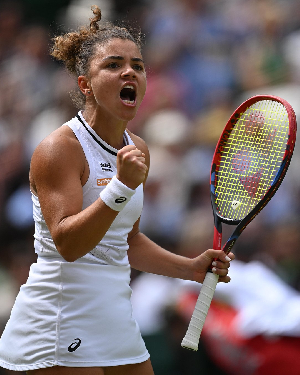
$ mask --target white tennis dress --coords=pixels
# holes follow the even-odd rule
[[[31,266],[27,283],[21,287],[7,324],[0,341],[0,366],[15,371],[24,371],[53,366],[86,367],[103,367],[144,362],[149,356],[138,326],[132,315],[130,277],[130,267],[127,254],[128,246],[126,237],[141,214],[143,201],[143,189],[141,184],[126,206],[118,215],[102,240],[91,252],[72,263],[66,262],[57,251],[42,214],[38,198],[32,194],[35,225],[35,250],[38,255],[37,262]],[[63,125],[71,128],[83,148],[90,170],[88,181],[83,187],[83,210],[97,199],[101,191],[116,173],[116,160],[117,150],[103,141],[86,122],[79,112],[78,115]],[[125,144],[134,144],[126,131],[124,137]]]

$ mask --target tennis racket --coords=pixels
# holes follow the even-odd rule
[[[219,250],[222,246],[222,223],[236,226],[232,234],[225,244],[222,249],[226,254],[230,252],[237,239],[247,226],[266,205],[274,195],[283,180],[291,160],[295,144],[297,126],[295,113],[288,102],[278,97],[266,95],[258,95],[250,98],[240,105],[232,115],[226,125],[217,144],[212,162],[210,179],[212,208],[214,216],[214,231],[213,248]],[[219,277],[209,270],[206,275],[193,313],[185,336],[182,341],[182,347],[197,351],[201,333]]]

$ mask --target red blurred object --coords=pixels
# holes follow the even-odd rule
[[[272,337],[256,336],[252,338],[246,338],[241,336],[237,331],[235,324],[235,319],[238,312],[228,305],[214,301],[213,300],[202,332],[202,338],[206,346],[211,357],[217,364],[231,375],[300,375],[300,338],[290,337]]]
[[[201,339],[207,349],[207,351],[213,361],[229,375],[300,375],[300,338],[296,337],[284,337],[256,336],[252,338],[243,337],[237,330],[235,322],[238,312],[229,305],[218,301],[214,299],[211,304],[201,335]],[[198,295],[192,292],[182,294],[177,305],[177,310],[188,322],[193,311]]]

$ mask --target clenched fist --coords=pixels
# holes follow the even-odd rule
[[[118,151],[117,156],[117,173],[116,177],[125,185],[132,189],[136,189],[140,184],[144,182],[148,169],[147,165],[145,163],[145,154],[133,145],[127,145]]]

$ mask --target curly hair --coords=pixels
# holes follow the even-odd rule
[[[134,42],[141,52],[142,44],[142,35],[140,31],[118,26],[106,21],[99,25],[102,16],[100,8],[94,4],[91,8],[95,17],[90,18],[90,25],[80,27],[77,31],[69,32],[63,35],[57,36],[53,38],[54,43],[50,51],[50,55],[56,59],[63,62],[68,71],[74,76],[77,77],[80,75],[87,75],[89,68],[91,59],[95,52],[96,46],[102,45],[114,38],[117,38]],[[85,104],[85,97],[79,89],[78,91],[69,93],[74,104],[80,109],[84,108]]]

